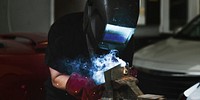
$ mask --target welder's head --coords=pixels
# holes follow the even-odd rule
[[[88,0],[86,4],[85,10],[83,27],[88,36],[91,43],[92,43],[93,47],[106,50],[110,50],[115,49],[119,51],[123,50],[127,45],[127,44],[132,36],[133,36],[137,23],[139,12],[139,0]]]

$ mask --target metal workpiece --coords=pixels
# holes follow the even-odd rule
[[[101,99],[102,100],[164,100],[164,96],[160,95],[148,94],[144,94],[137,85],[138,81],[139,82],[137,78],[129,74],[129,69],[127,67],[123,67],[119,65],[117,65],[111,69],[105,72],[104,71],[105,81],[105,90],[103,95]]]
[[[128,70],[126,67],[121,67],[119,64],[111,69],[105,72],[104,71],[105,81],[105,91],[103,95],[102,100],[136,100],[138,96],[143,94],[142,92],[137,85],[138,80],[136,78],[129,75]]]

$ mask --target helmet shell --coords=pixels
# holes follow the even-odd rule
[[[139,0],[88,0],[86,4],[84,16],[84,20],[83,27],[88,36],[90,41],[94,48],[97,48],[109,50],[114,49],[119,50],[119,51],[124,49],[133,35],[135,31],[137,24],[139,13]]]

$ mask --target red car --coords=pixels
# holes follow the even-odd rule
[[[46,46],[47,46],[47,37],[39,34],[45,34],[43,33],[8,33],[6,34],[0,34],[0,100],[44,100],[44,83],[49,74],[48,68],[45,64],[44,58],[45,54],[44,54]]]

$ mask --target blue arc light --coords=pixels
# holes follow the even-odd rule
[[[129,41],[130,37],[134,34],[135,28],[125,27],[119,26],[108,24],[107,23],[103,39],[105,41],[119,43],[126,43],[124,42]]]

